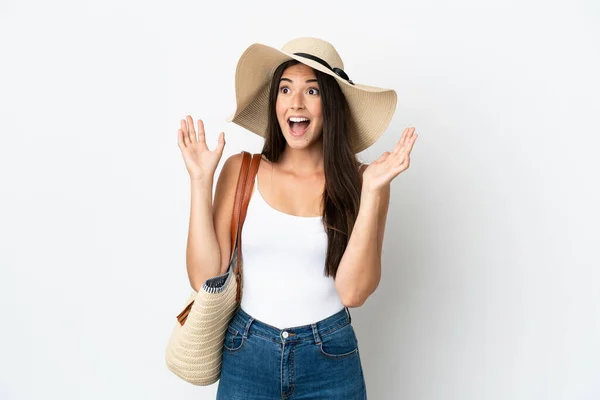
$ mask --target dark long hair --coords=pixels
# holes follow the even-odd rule
[[[358,214],[362,182],[359,170],[359,161],[351,148],[348,135],[352,123],[347,102],[335,78],[314,69],[321,96],[323,120],[323,133],[322,131],[324,160],[325,188],[322,198],[323,210],[323,222],[328,238],[328,243],[324,274],[335,278],[340,261],[346,248]],[[268,126],[262,153],[271,162],[276,163],[285,149],[286,141],[282,133],[276,114],[276,104],[280,80],[286,68],[299,63],[295,60],[290,60],[280,65],[275,71],[270,85]]]

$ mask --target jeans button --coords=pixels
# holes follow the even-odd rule
[[[288,338],[289,335],[287,331],[285,331],[282,333],[282,337],[284,338]]]

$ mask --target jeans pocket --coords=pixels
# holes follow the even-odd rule
[[[224,349],[230,352],[235,352],[241,349],[245,342],[244,338],[240,332],[234,328],[228,325],[225,336],[224,345]]]
[[[358,341],[353,328],[351,324],[349,323],[342,327],[331,332],[321,336],[321,342],[319,345],[320,352],[324,357],[332,359],[339,359],[348,357],[358,353]]]

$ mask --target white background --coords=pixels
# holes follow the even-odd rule
[[[362,308],[352,309],[370,398],[420,400],[592,400],[600,398],[600,287],[599,225],[600,5],[593,1],[415,1],[396,3],[381,1],[222,2],[62,1],[1,1],[0,8],[0,399],[213,399],[217,386],[195,387],[178,379],[165,368],[164,351],[173,323],[190,291],[184,267],[189,211],[189,180],[177,142],[178,122],[187,114],[204,119],[210,148],[214,147],[219,131],[226,131],[225,158],[242,150],[260,151],[262,139],[224,120],[234,108],[234,74],[237,60],[248,45],[258,42],[278,48],[294,37],[315,36],[330,41],[338,50],[353,81],[397,90],[398,109],[386,134],[360,158],[367,163],[393,147],[405,127],[414,125],[419,136],[407,171],[394,180],[384,248],[382,283]]]

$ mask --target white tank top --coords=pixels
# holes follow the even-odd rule
[[[255,319],[280,329],[307,325],[329,317],[344,308],[334,285],[334,278],[324,276],[324,270],[327,247],[327,235],[322,223],[322,217],[299,217],[284,213],[273,208],[264,200],[258,187],[257,177],[242,231],[243,278],[243,294],[240,307]]]

